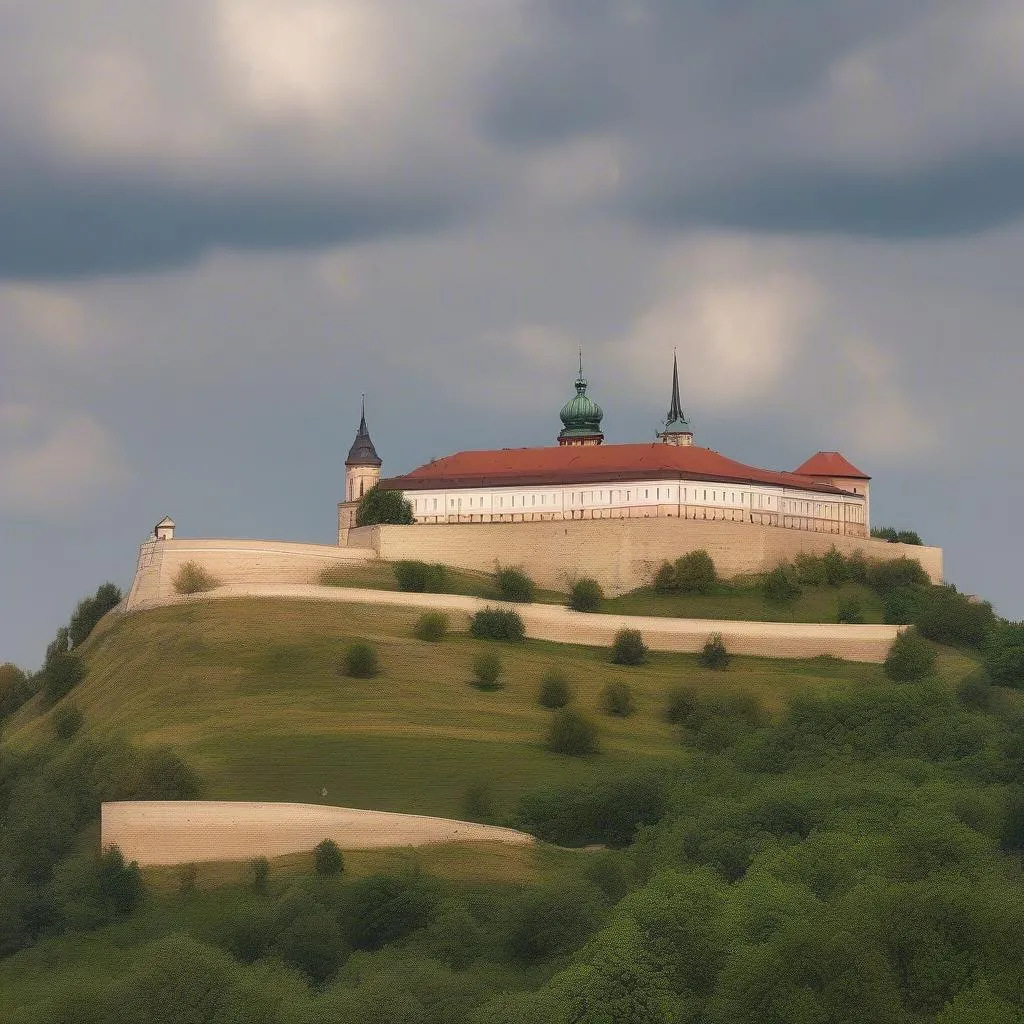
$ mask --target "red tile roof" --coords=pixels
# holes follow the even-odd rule
[[[849,493],[810,476],[765,470],[745,465],[702,447],[649,443],[639,444],[546,447],[460,452],[428,463],[403,476],[382,480],[379,485],[385,489],[418,490],[441,488],[547,485],[645,479],[694,479],[735,483],[760,483],[837,494]]]
[[[841,453],[833,451],[829,452],[819,451],[800,466],[794,472],[798,474],[819,477],[842,478],[851,478],[867,480],[872,479],[851,464]]]

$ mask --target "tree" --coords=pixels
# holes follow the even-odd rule
[[[447,634],[449,626],[449,620],[447,615],[441,612],[426,612],[421,615],[416,624],[415,635],[421,640],[434,643],[442,641]]]
[[[544,707],[551,709],[557,709],[566,706],[572,700],[572,692],[565,675],[556,669],[550,669],[543,678],[538,697],[538,702]]]
[[[586,756],[599,752],[598,734],[596,726],[586,715],[570,706],[554,712],[547,740],[547,748],[553,752],[576,756]]]
[[[55,736],[59,739],[66,740],[74,736],[80,729],[84,721],[83,713],[76,704],[66,703],[56,708],[53,714],[53,727]]]
[[[723,671],[727,669],[730,661],[730,656],[725,646],[720,633],[714,633],[706,642],[699,656],[699,662],[701,666],[709,669]]]
[[[713,560],[705,549],[690,552],[676,560],[674,567],[676,586],[681,592],[705,594],[710,593],[717,581],[717,573]]]
[[[400,490],[382,490],[378,484],[366,492],[360,500],[356,514],[356,527],[383,524],[409,525],[414,522],[413,507]]]
[[[583,612],[597,612],[604,598],[603,590],[596,580],[589,578],[583,578],[574,583],[570,592],[569,607],[573,610]]]
[[[763,583],[763,594],[767,600],[779,603],[785,603],[793,601],[802,593],[795,571],[788,563],[784,562],[767,573]]]
[[[344,860],[341,851],[336,843],[328,838],[317,845],[314,852],[316,873],[322,876],[327,877],[340,874],[344,868]]]
[[[473,614],[470,625],[470,633],[474,638],[502,640],[508,642],[521,642],[525,637],[525,627],[521,616],[513,610],[487,608]]]
[[[56,703],[76,686],[85,677],[85,668],[79,657],[71,653],[57,653],[47,662],[42,671],[42,690],[45,702],[51,706]]]
[[[69,640],[72,648],[79,646],[89,635],[104,615],[120,603],[122,596],[120,589],[111,582],[106,582],[99,587],[93,597],[80,601],[69,623]]]
[[[1005,815],[1000,832],[1000,844],[1004,852],[1017,856],[1024,868],[1024,788],[1018,788],[1011,792],[1007,803]]]
[[[0,720],[17,710],[32,694],[31,680],[27,674],[17,666],[12,663],[0,664]]]
[[[845,624],[862,624],[864,620],[861,602],[859,597],[855,595],[850,595],[840,599],[837,611],[837,622]]]
[[[475,656],[473,662],[474,684],[477,688],[490,690],[502,688],[504,684],[500,680],[503,667],[501,659],[494,651],[482,651]]]
[[[503,600],[519,603],[530,603],[534,601],[535,595],[535,584],[531,577],[521,570],[513,567],[499,568],[495,576],[495,581],[498,597]]]
[[[645,644],[640,631],[633,629],[621,629],[616,633],[612,647],[612,662],[616,664],[635,666],[644,664],[648,658],[648,649]]]
[[[617,680],[608,683],[603,689],[601,695],[601,706],[605,713],[617,717],[628,717],[634,713],[635,707],[631,688],[627,683]]]
[[[344,657],[342,668],[344,674],[354,678],[371,678],[377,675],[380,670],[377,654],[372,645],[362,642],[358,642],[349,646]]]
[[[935,648],[913,627],[900,633],[891,646],[884,664],[885,674],[892,680],[902,682],[916,681],[930,674],[934,667],[936,656]]]
[[[998,625],[985,645],[983,655],[983,664],[992,682],[998,685],[1020,689],[1024,689],[1024,623],[1015,623],[1003,622]]]

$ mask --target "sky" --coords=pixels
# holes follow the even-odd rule
[[[369,427],[388,476],[460,449],[554,444],[581,346],[591,394],[604,408],[607,443],[651,440],[668,407],[673,350],[696,442],[753,465],[792,470],[816,450],[839,450],[872,477],[873,524],[913,529],[945,551],[947,579],[1014,620],[1024,618],[1018,511],[1024,504],[1018,419],[1024,374],[1024,7],[1016,0],[528,0],[96,0],[60,5],[0,0],[0,658],[33,669],[77,602],[107,580],[129,587],[140,544],[165,513],[184,537],[246,537],[334,543],[347,454],[365,391]]]

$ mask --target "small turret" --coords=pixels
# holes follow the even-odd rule
[[[165,516],[154,526],[154,536],[156,540],[174,540],[175,523],[169,516]]]
[[[670,406],[663,429],[659,432],[658,436],[663,443],[679,446],[690,446],[694,443],[692,430],[682,410],[679,391],[677,358],[674,352],[673,359],[673,370]]]
[[[585,395],[588,384],[582,373],[582,354],[580,349],[579,373],[575,383],[576,395],[565,404],[559,413],[563,427],[558,436],[559,446],[600,445],[605,437],[601,431],[603,412],[600,406]]]
[[[346,469],[345,478],[345,501],[358,501],[372,487],[379,481],[382,462],[375,449],[366,424],[365,413],[365,395],[363,395],[360,421],[355,438],[345,462]]]

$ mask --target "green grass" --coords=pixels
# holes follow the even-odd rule
[[[322,585],[395,591],[399,590],[391,562],[380,560],[330,566],[321,576]],[[447,567],[448,578],[447,593],[484,598],[494,600],[499,599],[493,574],[451,567]],[[535,603],[566,604],[568,594],[559,591],[536,588]]]
[[[653,616],[734,620],[812,622],[836,622],[839,603],[845,597],[859,597],[865,623],[883,623],[883,605],[877,594],[868,587],[860,584],[848,583],[838,587],[820,586],[805,586],[802,595],[793,602],[782,604],[766,600],[756,587],[741,585],[720,585],[716,592],[708,595],[691,594],[659,594],[648,586],[603,602],[600,611],[606,613]]]
[[[796,690],[882,681],[881,666],[820,659],[790,660],[735,657],[727,673],[702,670],[695,655],[656,653],[645,667],[629,668],[609,664],[607,650],[540,641],[509,645],[473,640],[463,631],[436,645],[412,636],[418,610],[364,605],[245,599],[213,601],[163,608],[110,621],[82,648],[90,671],[72,697],[84,713],[86,731],[124,734],[142,745],[169,744],[201,772],[209,798],[301,801],[463,817],[468,787],[487,782],[499,815],[511,810],[522,793],[539,786],[571,783],[644,764],[669,764],[684,755],[675,731],[661,719],[667,693],[674,685],[752,692],[769,712],[778,710]],[[542,747],[552,714],[535,701],[542,676],[553,667],[566,674],[581,706],[599,721],[603,754],[582,760],[550,753]],[[372,680],[350,679],[336,670],[346,646],[355,639],[369,640],[378,650],[383,673]],[[472,657],[486,646],[501,651],[507,688],[485,693],[472,686]],[[599,693],[612,679],[631,683],[638,712],[625,720],[600,713]],[[14,718],[8,739],[23,747],[49,734],[50,716],[27,718]],[[954,685],[973,662],[957,652],[943,651],[939,671]],[[452,629],[466,630],[468,617],[455,615]]]

